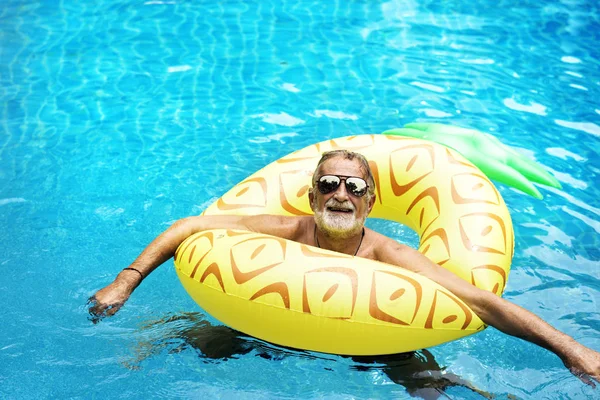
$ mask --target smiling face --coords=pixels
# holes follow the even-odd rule
[[[369,193],[361,197],[354,196],[347,189],[343,181],[336,190],[327,194],[321,194],[316,185],[316,180],[325,175],[333,175],[345,177],[357,177],[367,180],[367,173],[358,159],[348,159],[341,156],[337,156],[328,159],[320,165],[314,176],[315,180],[314,186],[309,193],[309,198],[312,210],[315,214],[315,222],[319,230],[331,238],[343,239],[352,237],[361,233],[365,221],[372,208],[375,201],[375,196]]]

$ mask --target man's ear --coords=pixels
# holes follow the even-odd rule
[[[370,199],[368,203],[368,211],[367,215],[370,214],[371,211],[375,203],[376,199],[376,194],[373,194]]]
[[[314,188],[310,188],[308,192],[309,203],[311,210],[315,211],[314,202]]]

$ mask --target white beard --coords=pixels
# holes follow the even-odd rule
[[[354,206],[348,201],[341,204],[332,198],[326,203],[323,211],[315,211],[315,222],[319,230],[329,237],[336,239],[347,239],[357,235],[362,231],[366,217],[366,215],[361,218],[356,218]],[[332,212],[326,208],[332,206],[342,207],[353,210],[351,213]]]

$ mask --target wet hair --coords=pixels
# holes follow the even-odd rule
[[[374,195],[375,191],[375,184],[373,175],[371,169],[367,160],[362,154],[342,149],[344,150],[336,150],[324,152],[315,169],[312,180],[314,186],[321,165],[328,160],[334,158],[340,157],[344,159],[351,160],[358,160],[360,164],[360,168],[366,173],[367,177],[366,179],[368,187],[368,192],[369,198]]]

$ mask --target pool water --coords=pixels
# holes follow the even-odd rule
[[[427,397],[431,381],[415,378],[410,371],[422,368],[421,376],[457,375],[478,389],[505,398],[593,398],[600,393],[575,379],[553,354],[491,328],[479,334],[421,352],[411,359],[399,356],[367,360],[286,349],[236,334],[205,314],[185,293],[170,261],[145,280],[118,315],[94,325],[88,319],[86,300],[132,261],[151,240],[179,218],[195,215],[247,175],[288,153],[318,141],[351,134],[376,133],[415,121],[439,122],[478,129],[491,134],[543,165],[564,185],[562,190],[542,188],[543,202],[499,184],[512,215],[516,236],[516,252],[505,298],[527,308],[586,345],[600,350],[600,163],[598,155],[600,147],[600,8],[597,2],[579,0],[545,1],[233,1],[21,1],[5,0],[0,11],[0,303],[3,307],[0,325],[0,399],[76,398],[226,398],[247,399],[302,398],[351,399]],[[417,236],[402,227],[373,220],[368,226],[416,246]],[[483,396],[463,386],[449,387],[441,396],[471,399]]]

